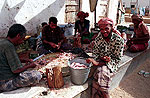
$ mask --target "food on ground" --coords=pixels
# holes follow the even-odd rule
[[[73,62],[70,66],[71,68],[76,69],[84,69],[88,67],[84,64]]]
[[[68,65],[68,60],[70,60],[74,58],[75,56],[71,53],[56,53],[58,54],[53,55],[55,54],[50,54],[46,55],[38,60],[35,61],[36,66],[37,65],[35,69],[36,70],[37,70],[44,73],[46,72],[46,68],[52,68],[56,66],[67,67]]]

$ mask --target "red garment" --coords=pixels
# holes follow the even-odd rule
[[[147,43],[141,44],[134,44],[130,46],[129,50],[132,52],[137,52],[141,51],[146,50],[148,46],[148,41]]]
[[[149,39],[146,39],[145,39],[145,37],[145,36],[150,34],[149,33],[147,26],[142,22],[137,26],[139,27],[134,26],[134,32],[135,34],[133,39],[136,38],[134,39],[139,38],[141,38],[139,39],[144,38],[142,39],[142,40],[131,40],[130,42],[130,39],[127,43],[128,46],[130,51],[133,52],[137,52],[142,51],[146,49],[147,49],[148,45],[148,43]]]
[[[85,18],[89,16],[89,13],[86,12],[86,13],[82,11],[79,11],[77,14],[78,17],[81,18],[79,17],[84,17]]]
[[[113,21],[111,19],[107,18],[103,18],[99,20],[98,25],[103,25],[106,24],[104,25],[111,24],[113,27]]]
[[[137,26],[139,27],[134,26],[134,32],[136,36],[136,38],[140,38],[147,34],[149,34],[148,27],[142,22]]]
[[[139,21],[143,21],[143,20],[142,16],[138,15],[132,15],[131,18]]]

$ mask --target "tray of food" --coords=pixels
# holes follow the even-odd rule
[[[76,57],[76,55],[74,55],[71,53],[51,53],[46,55],[45,55],[40,58],[39,59],[35,61],[36,66],[37,65],[35,69],[36,70],[37,70],[44,73],[46,72],[46,68],[52,68],[56,66],[61,66],[63,75],[64,76],[70,75],[69,74],[68,61]]]

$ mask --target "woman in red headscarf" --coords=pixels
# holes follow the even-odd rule
[[[90,37],[89,29],[90,23],[90,21],[86,19],[85,18],[89,16],[89,14],[82,11],[81,11],[77,13],[77,17],[80,19],[76,21],[75,24],[75,37],[77,33],[77,31],[80,35],[82,44],[83,43],[89,43],[90,42],[90,38],[92,38],[92,36]]]
[[[147,26],[143,23],[143,19],[142,16],[136,15],[132,15],[131,19],[132,17],[132,21],[134,24],[134,37],[128,40],[127,44],[129,48],[128,47],[129,51],[133,52],[137,52],[142,51],[146,49],[147,49],[148,45],[149,37],[149,32]]]

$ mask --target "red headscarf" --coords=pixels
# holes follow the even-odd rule
[[[89,16],[89,13],[86,12],[86,13],[82,11],[79,11],[77,14],[78,18],[85,16],[83,17],[85,18]]]
[[[113,27],[113,21],[111,19],[107,18],[103,18],[99,20],[98,25],[99,25],[106,24],[104,25],[111,24]]]
[[[132,20],[134,19],[139,21],[139,22],[143,21],[143,20],[142,16],[138,15],[133,15],[131,16]]]
[[[113,20],[108,18],[103,18],[99,20],[98,25],[98,26],[103,25],[108,25],[109,24],[113,26]],[[112,30],[112,31],[117,34],[121,36],[120,31],[119,33],[116,29],[115,31],[113,27]]]

